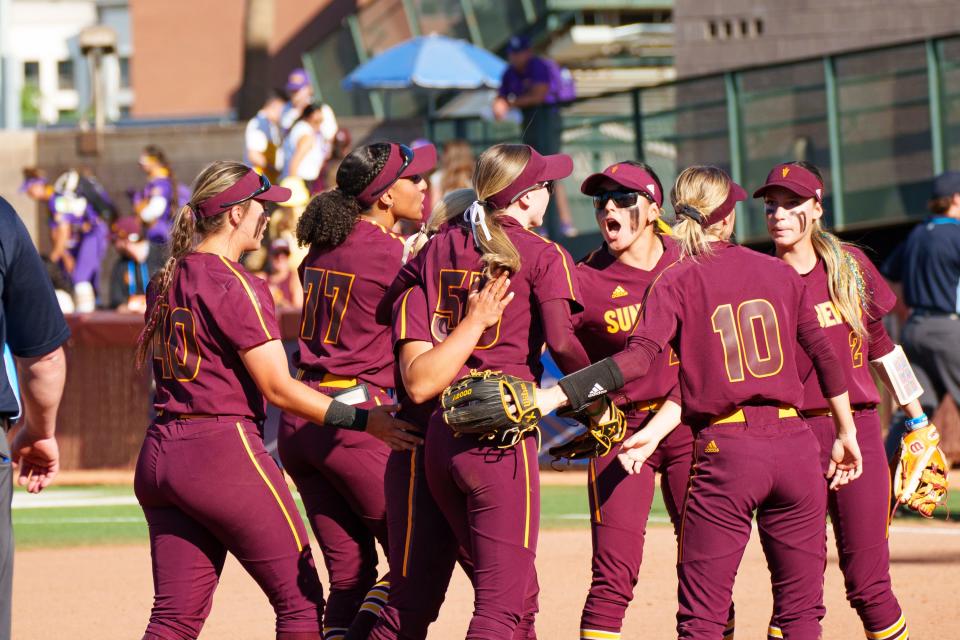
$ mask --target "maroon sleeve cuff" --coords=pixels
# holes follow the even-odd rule
[[[868,359],[872,361],[881,358],[894,350],[895,346],[892,340],[886,330],[881,320],[870,320],[867,326],[868,338]]]

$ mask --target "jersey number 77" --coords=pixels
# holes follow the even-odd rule
[[[300,337],[305,340],[311,340],[314,336],[317,325],[325,316],[327,321],[323,336],[323,343],[328,344],[338,344],[340,331],[349,304],[351,291],[355,278],[355,274],[311,267],[305,267],[304,272],[304,303]],[[321,297],[325,303],[320,307]]]

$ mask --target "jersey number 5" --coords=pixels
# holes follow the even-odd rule
[[[772,304],[764,299],[752,299],[739,304],[735,315],[731,304],[720,305],[714,311],[711,317],[713,331],[719,334],[724,353],[725,367],[728,378],[732,383],[745,380],[745,368],[753,378],[762,378],[772,376],[780,372],[783,364],[783,355],[776,312]]]
[[[153,338],[153,356],[160,368],[160,377],[164,379],[174,378],[180,382],[189,382],[195,379],[199,371],[201,359],[196,333],[195,319],[189,309],[181,307],[170,308],[165,304],[160,311],[161,316]]]
[[[466,314],[467,300],[469,291],[481,277],[481,272],[453,269],[440,269],[437,306],[432,316],[431,323],[431,333],[436,340],[441,341],[456,327]],[[499,340],[500,320],[495,326],[487,329],[483,334],[477,344],[476,349],[489,349]]]
[[[328,320],[323,339],[324,344],[338,344],[339,334],[350,299],[350,294],[356,274],[308,267],[304,271],[304,303],[300,338],[307,340],[313,339],[317,322],[322,322],[324,315]],[[324,306],[319,305],[321,297],[324,298]]]

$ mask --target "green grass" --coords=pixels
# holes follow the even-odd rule
[[[107,504],[79,506],[55,506],[39,508],[14,508],[13,520],[16,543],[19,549],[60,547],[108,544],[144,544],[148,541],[147,529],[140,506],[135,503],[129,504]],[[587,493],[585,485],[553,486],[542,486],[541,505],[541,523],[543,529],[585,528],[589,526]],[[26,504],[36,504],[43,500],[65,500],[81,498],[104,501],[115,500],[133,500],[132,487],[102,486],[98,487],[58,487],[44,491],[39,497],[25,496],[19,488],[15,495]],[[938,508],[937,519],[960,522],[960,490],[950,493],[946,509]],[[667,514],[658,490],[651,511],[650,526],[668,526]],[[920,523],[922,519],[911,512],[901,509],[898,522]],[[297,500],[302,514],[302,504]]]

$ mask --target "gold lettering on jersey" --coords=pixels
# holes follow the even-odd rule
[[[832,301],[830,300],[815,305],[815,309],[821,328],[826,328],[842,324],[844,321],[839,311]]]
[[[636,303],[627,306],[614,309],[610,309],[604,313],[604,320],[607,325],[607,333],[614,334],[620,332],[624,332],[631,331],[637,319],[642,303]]]

